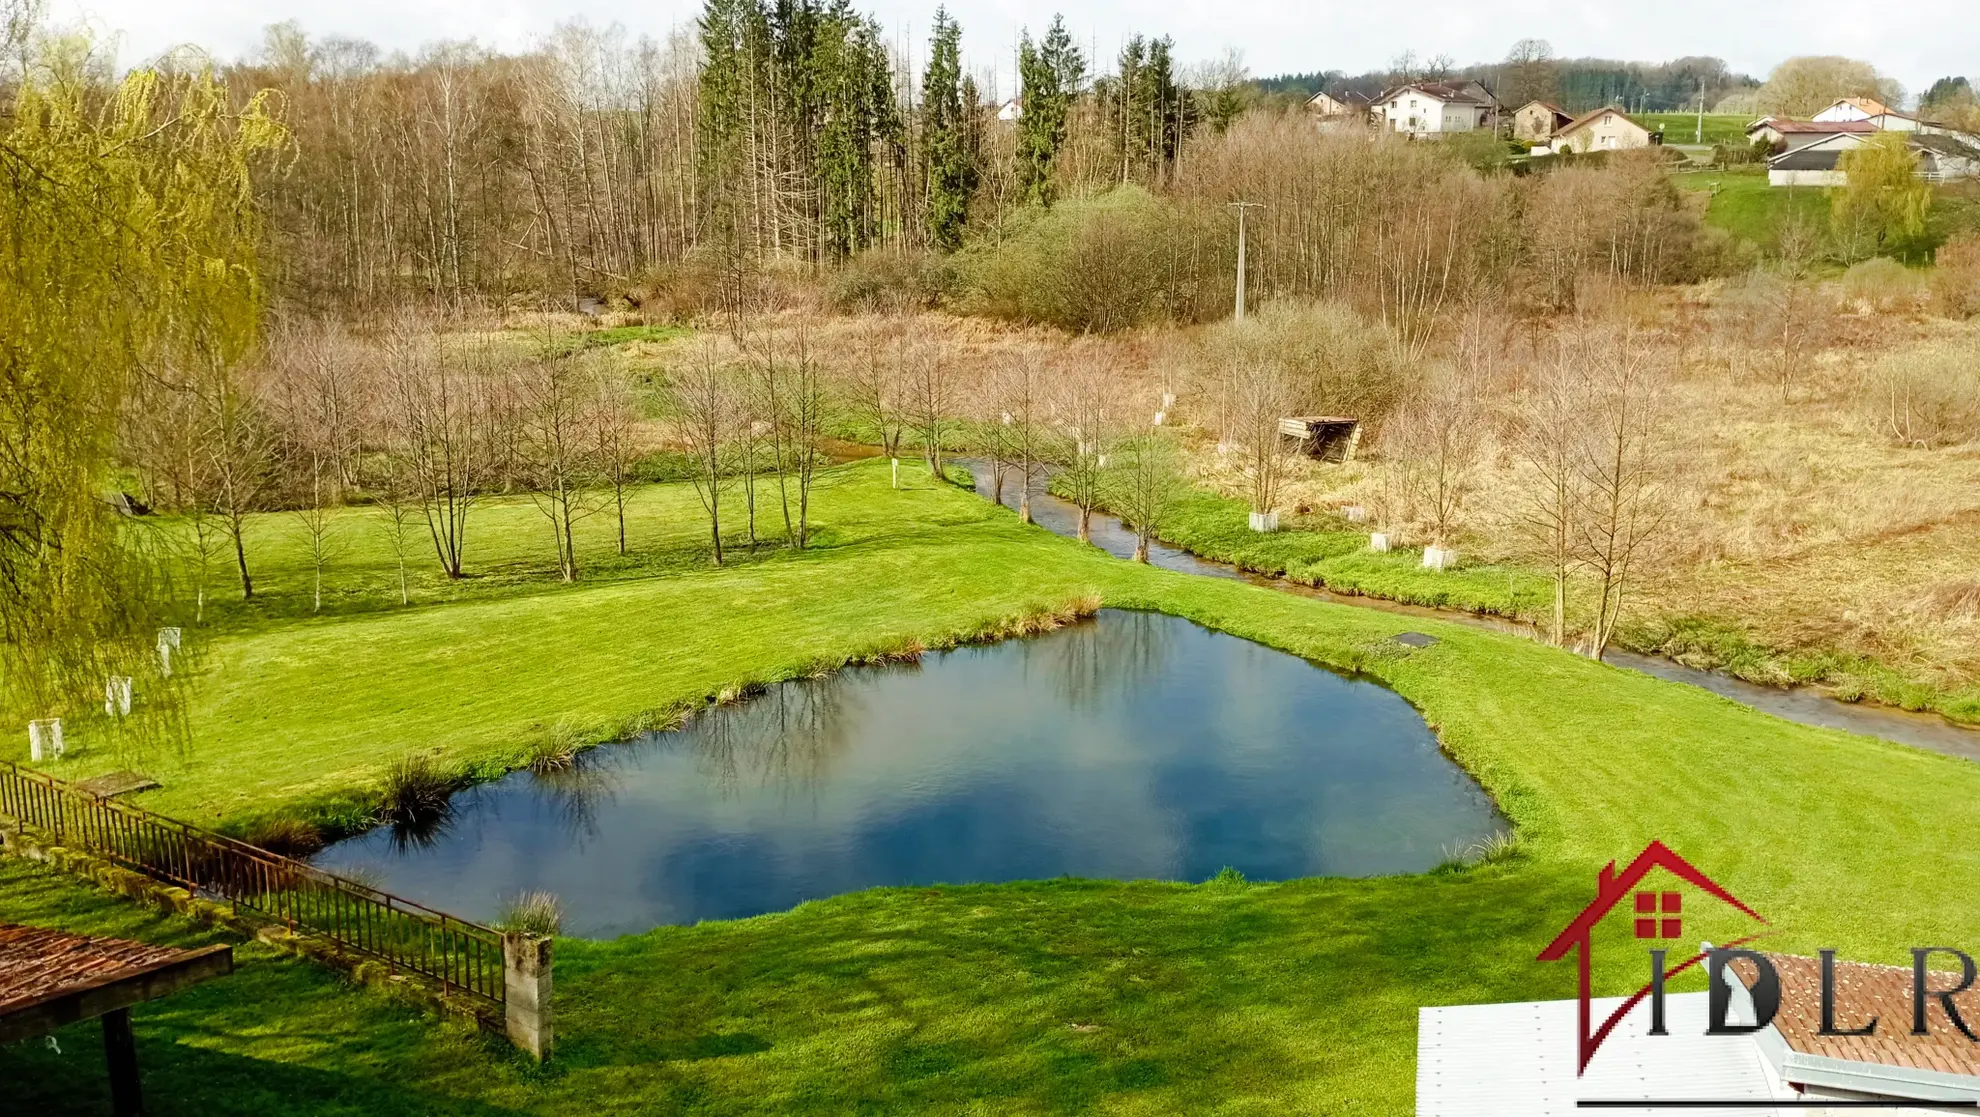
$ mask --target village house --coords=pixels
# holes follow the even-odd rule
[[[1786,150],[1768,160],[1769,185],[1827,187],[1846,185],[1847,176],[1840,163],[1843,154],[1868,144],[1871,136],[1858,132],[1838,132]],[[1905,142],[1919,158],[1919,177],[1934,182],[1980,179],[1980,142],[1961,134],[1908,133]]]
[[[1012,123],[1021,119],[1022,113],[1021,102],[1017,99],[1011,99],[1005,101],[1000,105],[996,114],[996,119],[1003,123]]]
[[[1559,107],[1549,102],[1534,100],[1516,110],[1513,115],[1513,137],[1531,143],[1547,142],[1562,128],[1574,122],[1574,117]]]
[[[1652,131],[1617,108],[1610,107],[1590,112],[1559,129],[1552,146],[1556,152],[1583,152],[1645,148],[1662,143],[1662,133]]]
[[[1496,127],[1498,105],[1484,86],[1475,80],[1453,82],[1413,82],[1385,94],[1372,106],[1386,130],[1415,137],[1436,137],[1452,133],[1469,132]]]
[[[1845,123],[1862,122],[1871,124],[1877,131],[1916,131],[1921,123],[1917,118],[1890,108],[1875,100],[1866,98],[1842,98],[1810,117],[1812,123]]]

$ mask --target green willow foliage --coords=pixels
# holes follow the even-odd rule
[[[285,132],[263,97],[236,111],[213,74],[141,70],[108,87],[91,72],[86,43],[66,42],[50,45],[20,79],[9,114],[0,117],[0,636],[0,708],[16,728],[26,717],[75,716],[101,704],[107,675],[134,676],[142,705],[168,716],[174,705],[159,679],[155,629],[170,615],[159,557],[146,551],[142,533],[121,525],[111,500],[120,418],[138,380],[171,369],[227,367],[244,359],[256,344],[261,304],[255,249],[259,233],[250,167],[285,144]]]

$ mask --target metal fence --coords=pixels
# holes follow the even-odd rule
[[[91,854],[127,869],[221,900],[297,931],[328,938],[348,950],[438,982],[449,992],[463,995],[498,1015],[505,1000],[504,954],[501,933],[222,835],[90,793],[40,772],[0,760],[0,813],[68,848]]]

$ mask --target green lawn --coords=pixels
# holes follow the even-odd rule
[[[1707,223],[1720,228],[1769,252],[1774,248],[1780,224],[1797,215],[1820,232],[1828,229],[1830,204],[1827,190],[1818,187],[1770,187],[1764,165],[1754,167],[1707,171],[1674,176],[1674,181],[1682,188],[1712,192],[1706,215]]]
[[[1745,114],[1705,114],[1703,118],[1703,141],[1697,138],[1699,118],[1696,113],[1669,112],[1637,114],[1633,118],[1654,130],[1662,130],[1666,144],[1688,144],[1702,143],[1708,145],[1723,143],[1743,145],[1747,143],[1745,131],[1755,118]]]
[[[1599,866],[1661,837],[1774,921],[1773,947],[1898,963],[1914,943],[1969,944],[1979,910],[1980,853],[1967,832],[1980,766],[1860,737],[1790,725],[1717,698],[1510,637],[1134,566],[1018,523],[1012,513],[925,479],[901,493],[887,488],[884,463],[835,469],[819,496],[831,543],[805,555],[779,551],[723,571],[693,565],[693,498],[675,489],[648,493],[647,573],[569,587],[490,583],[412,610],[373,609],[356,594],[349,615],[280,624],[266,614],[211,633],[186,756],[152,758],[166,786],[145,800],[172,812],[230,824],[269,810],[336,816],[406,747],[434,748],[459,765],[492,770],[527,736],[561,719],[602,729],[866,651],[948,639],[1090,594],[1119,607],[1158,609],[1384,681],[1417,706],[1519,829],[1521,853],[1494,865],[1382,880],[1198,885],[1077,881],[865,891],[754,919],[558,945],[559,1057],[545,1070],[315,969],[247,946],[238,975],[136,1012],[155,1113],[1065,1113],[1408,1113],[1417,1005],[1569,995],[1572,971],[1531,959],[1588,898]],[[0,865],[0,917],[160,940],[194,933],[40,871]],[[0,1077],[27,1113],[101,1112],[100,1049],[88,1026],[64,1031],[61,1056],[36,1044],[0,1050]],[[1598,985],[1611,992],[1641,983],[1639,947],[1598,951]],[[1686,938],[1721,938],[1732,929],[1708,911],[1687,911]],[[1435,647],[1402,654],[1385,638],[1407,627],[1442,637]],[[279,545],[269,543],[270,585],[293,587]]]

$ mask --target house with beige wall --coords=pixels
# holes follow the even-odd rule
[[[1471,132],[1496,126],[1497,103],[1479,82],[1468,80],[1460,82],[1417,82],[1408,84],[1383,95],[1372,107],[1385,130],[1417,137],[1432,137],[1461,132]]]
[[[1535,100],[1517,109],[1513,115],[1513,132],[1514,138],[1532,143],[1545,142],[1552,139],[1561,128],[1573,123],[1574,117],[1561,108],[1548,102]]]
[[[1558,130],[1553,145],[1555,152],[1582,152],[1646,148],[1661,143],[1661,133],[1654,132],[1630,117],[1620,109],[1611,107],[1592,111]]]

